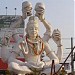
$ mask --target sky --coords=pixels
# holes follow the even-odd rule
[[[35,0],[37,1],[33,0],[27,0],[30,1],[32,4],[33,6],[33,10],[35,5],[37,2],[43,2],[44,3],[46,7],[45,12],[45,16],[47,20],[51,23],[53,29],[58,28],[59,28],[63,35],[63,37],[68,37],[69,38],[74,36],[75,35],[71,33],[74,32],[74,28],[73,30],[74,26],[74,17],[73,19],[74,13],[74,1],[72,0]],[[16,13],[17,15],[21,15],[22,14],[21,9],[22,11],[22,2],[26,1],[24,0],[0,0],[0,15],[5,15],[6,13],[6,11],[5,7],[9,8],[7,10],[7,14],[14,15],[15,13],[14,7],[15,8],[17,8]],[[67,29],[67,33],[66,31]]]
[[[35,4],[38,2],[43,2],[44,3],[46,7],[45,12],[45,17],[47,20],[47,21],[51,23],[53,31],[55,29],[59,29],[61,31],[62,37],[65,52],[69,52],[67,51],[69,50],[65,49],[66,48],[70,48],[70,38],[73,37],[75,41],[75,37],[74,34],[75,36],[74,31],[75,33],[74,28],[75,28],[74,21],[74,16],[75,18],[74,11],[75,11],[74,8],[75,6],[74,5],[75,1],[74,3],[75,0],[27,0],[32,3],[33,9],[34,11]],[[25,0],[0,0],[0,15],[5,15],[6,14],[6,10],[5,7],[9,8],[7,10],[7,14],[11,15],[15,15],[15,11],[14,8],[17,8],[16,13],[18,15],[22,15],[22,2],[27,1]],[[45,29],[43,25],[41,23],[41,29],[39,30],[43,30],[40,32],[42,36],[43,32],[45,32]]]

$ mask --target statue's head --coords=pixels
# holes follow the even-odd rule
[[[28,36],[33,38],[37,36],[38,36],[39,27],[38,24],[38,18],[34,16],[30,16],[26,27],[26,32]]]
[[[30,2],[26,1],[22,3],[22,14],[24,19],[26,16],[30,16],[31,15],[32,5]]]

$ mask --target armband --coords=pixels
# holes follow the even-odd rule
[[[45,18],[40,21],[42,22],[46,19]]]
[[[63,45],[60,44],[56,47],[61,47]]]

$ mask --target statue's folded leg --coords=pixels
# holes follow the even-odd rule
[[[22,74],[31,73],[32,71],[26,66],[22,66],[17,63],[13,62],[10,62],[8,65],[8,69],[11,71],[15,72],[17,74]]]
[[[44,68],[43,71],[41,71],[40,75],[45,75],[43,74],[50,75],[51,71],[51,67],[49,68]],[[55,67],[55,72],[57,72],[61,65],[60,64],[56,64]],[[54,74],[54,69],[52,71]]]

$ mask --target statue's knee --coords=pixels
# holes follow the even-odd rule
[[[43,73],[40,75],[48,75],[44,73]]]
[[[10,69],[15,68],[15,64],[17,68],[17,64],[13,62],[10,62],[8,65],[9,70]]]
[[[35,75],[31,73],[32,74],[27,74],[29,73],[25,74],[26,75]]]

